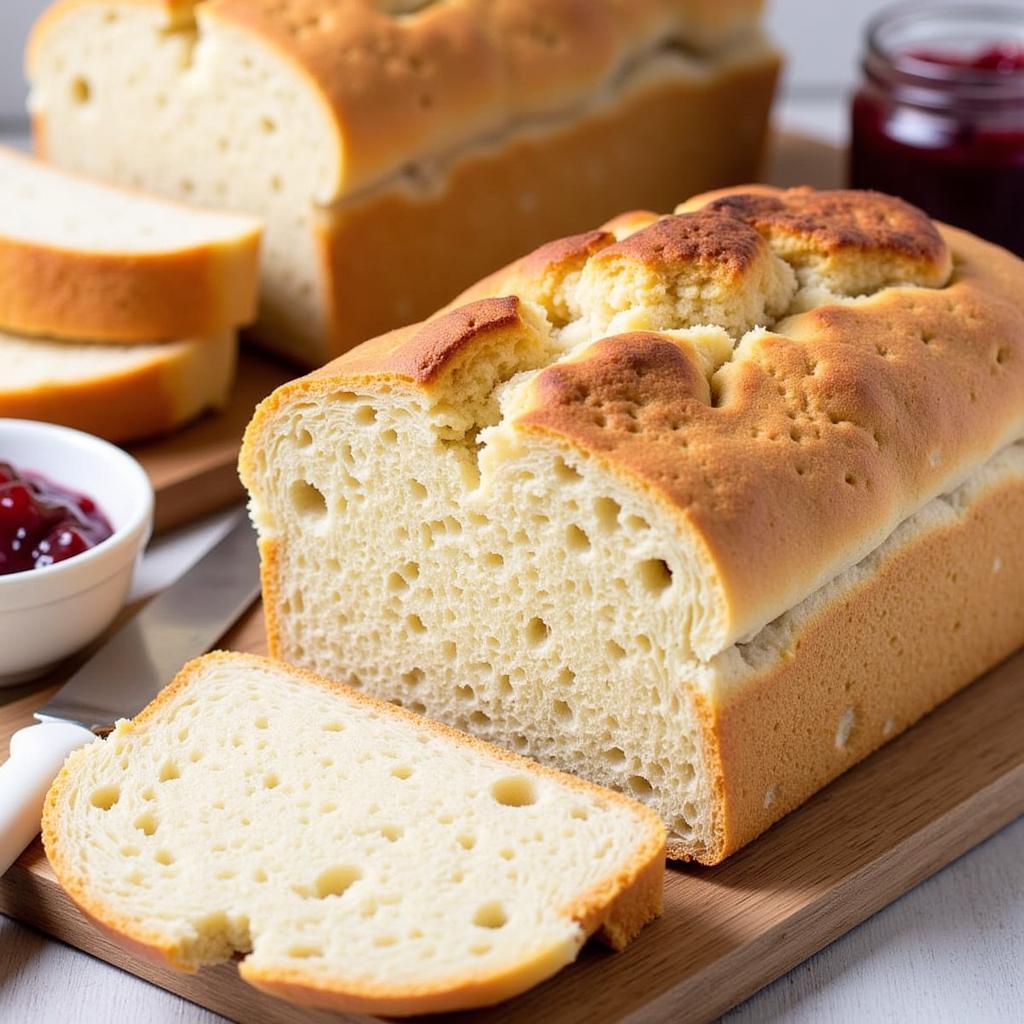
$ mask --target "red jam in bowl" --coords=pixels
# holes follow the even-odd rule
[[[40,568],[68,559],[89,549],[111,536],[113,531],[109,522],[91,498],[74,492],[36,473],[16,470],[9,464],[0,461],[0,574],[9,574]]]
[[[880,17],[869,31],[863,81],[852,105],[851,184],[902,196],[936,218],[963,227],[1024,256],[1024,7],[966,5],[904,9]]]

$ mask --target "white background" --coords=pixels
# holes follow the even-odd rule
[[[729,1024],[758,1024],[768,1021],[802,1024],[905,1021],[923,1024],[1020,1024],[1024,1019],[1024,824],[1022,820],[973,851],[766,989],[729,1015]],[[0,917],[0,1023],[24,1024],[106,1024],[111,1021],[144,1021],[160,1024],[215,1024],[220,1018]],[[846,96],[854,84],[864,22],[886,0],[775,0],[768,21],[771,33],[790,58],[776,117],[781,124],[840,141],[845,137]],[[20,54],[28,26],[47,0],[0,0],[0,135],[24,131],[24,89]],[[164,543],[149,557],[148,583],[166,583],[166,564],[187,565],[183,547],[195,552],[195,530],[190,544],[182,537]]]

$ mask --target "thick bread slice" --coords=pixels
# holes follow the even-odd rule
[[[1024,435],[1024,264],[1005,251],[931,221],[908,205],[876,194],[736,190],[680,216],[632,215],[598,231],[552,243],[481,285],[479,298],[422,325],[378,338],[311,376],[285,386],[259,407],[240,462],[263,547],[265,604],[272,652],[651,802],[670,824],[672,852],[714,862],[1023,642],[1020,438]],[[968,585],[950,586],[945,563]]]
[[[118,442],[148,438],[171,431],[209,409],[220,408],[228,399],[235,377],[237,338],[232,330],[214,336],[155,344],[125,345],[43,340],[0,333],[0,416],[41,420],[69,426]]]
[[[302,1004],[351,1011],[404,1015],[488,1005],[528,989],[573,960],[593,932],[620,949],[661,911],[666,832],[655,814],[641,805],[299,670],[255,656],[217,653],[192,662],[133,722],[121,721],[109,738],[73,753],[49,792],[43,819],[43,841],[59,881],[88,915],[135,951],[188,971],[245,952],[239,973],[258,988]]]
[[[151,341],[217,334],[246,324],[256,316],[260,223],[251,216],[209,211],[102,184],[57,169],[0,146],[0,328],[22,334],[114,342]]]

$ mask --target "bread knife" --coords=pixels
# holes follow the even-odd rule
[[[39,832],[45,794],[69,754],[111,728],[118,718],[135,716],[174,676],[186,661],[209,650],[260,594],[259,559],[255,534],[245,512],[240,513],[226,536],[175,583],[155,597],[107,641],[35,715],[39,723],[21,729],[11,737],[9,759],[0,766],[0,872],[1,876]]]

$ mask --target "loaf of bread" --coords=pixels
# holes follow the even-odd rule
[[[644,800],[668,822],[670,855],[715,863],[1024,642],[1024,265],[1017,257],[880,194],[751,188],[695,199],[674,216],[630,214],[597,231],[549,244],[473,289],[468,302],[428,322],[375,339],[264,401],[249,428],[240,463],[260,536],[271,652]]]
[[[105,344],[25,338],[0,332],[0,417],[24,418],[61,424],[118,442],[143,440],[169,432],[208,410],[220,408],[228,400],[235,377],[237,342],[234,332],[228,331],[211,337],[153,344]]]
[[[0,329],[18,334],[129,343],[220,335],[253,320],[257,307],[259,222],[252,216],[206,211],[116,188],[61,171],[0,146]]]
[[[197,202],[258,213],[266,222],[259,341],[311,367],[384,330],[423,318],[483,274],[552,237],[584,229],[632,205],[667,206],[683,194],[754,177],[779,59],[758,31],[758,0],[260,0],[60,0],[43,15],[31,38],[28,61],[35,140],[40,153],[62,166]]]
[[[88,916],[135,952],[188,971],[242,954],[241,977],[267,992],[306,1005],[395,1016],[487,1005],[529,988],[574,960],[588,935],[596,933],[619,949],[661,910],[666,830],[650,809],[301,671],[253,656],[214,654],[194,662],[132,722],[120,721],[110,737],[73,753],[48,794],[43,819],[43,842],[58,879]]]

